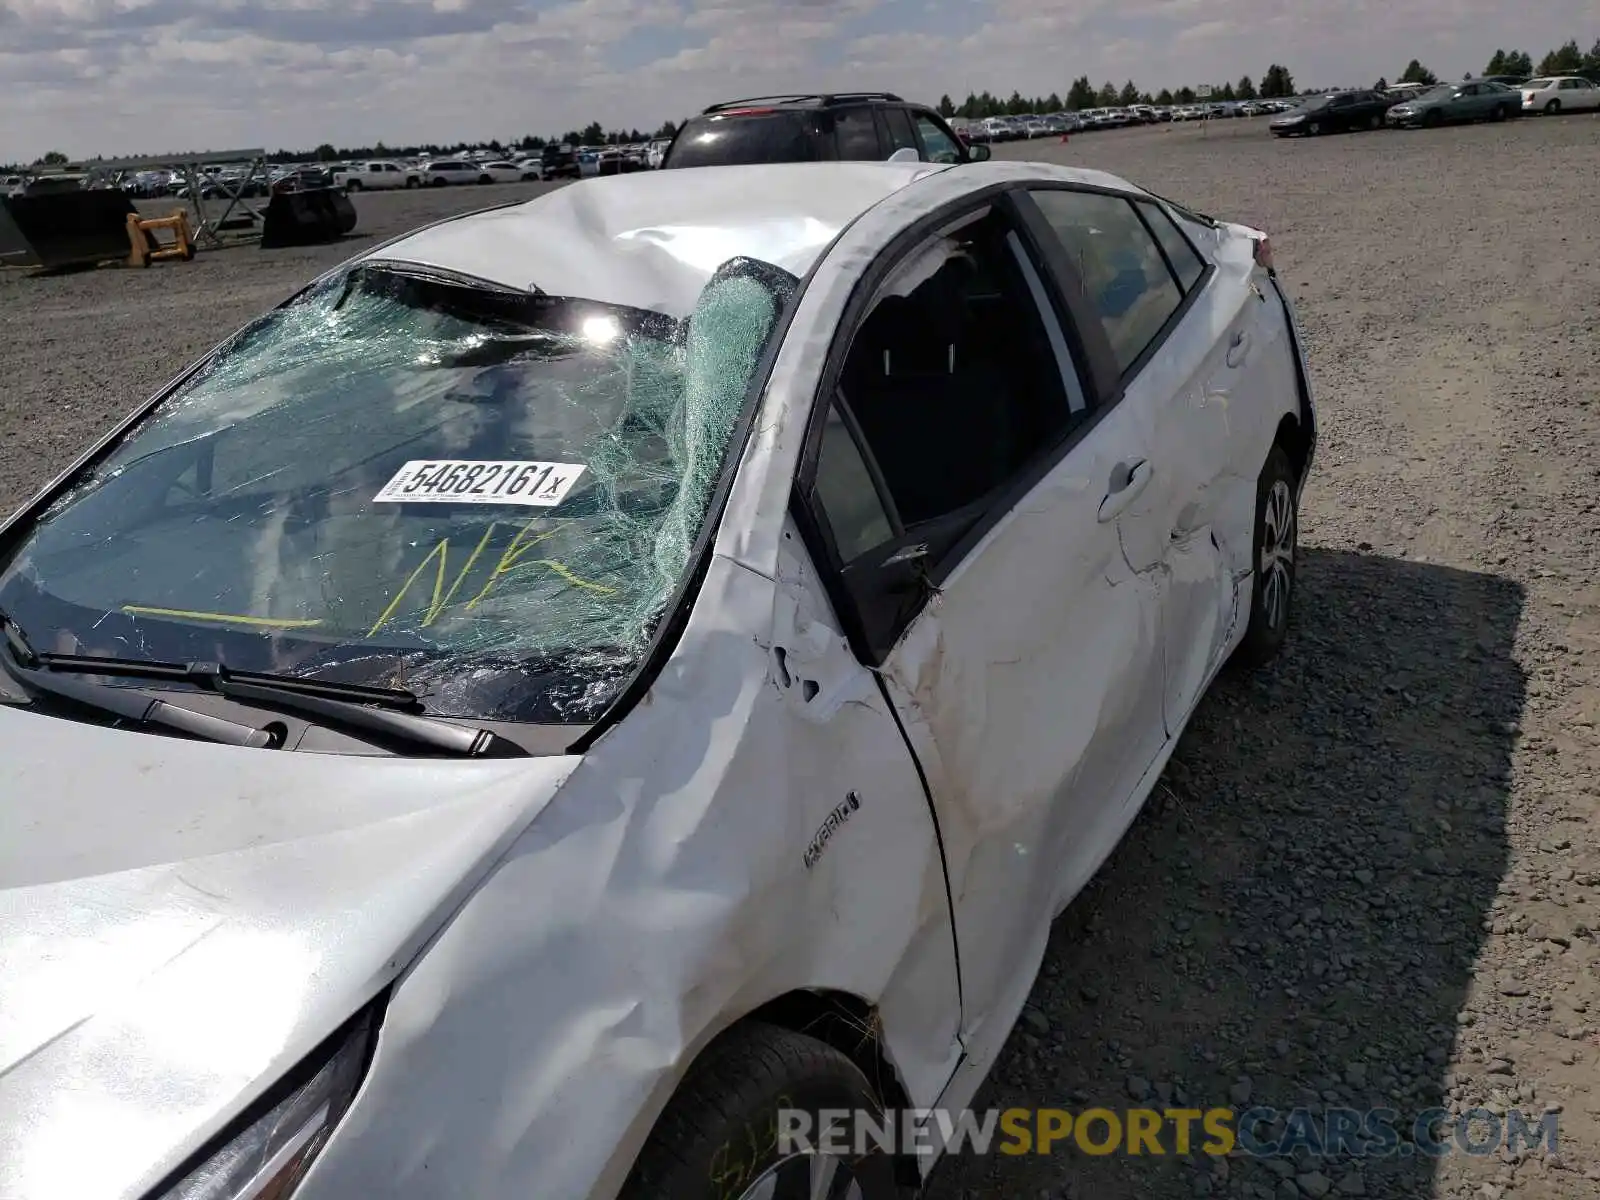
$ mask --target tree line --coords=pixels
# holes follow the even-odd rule
[[[1585,54],[1576,39],[1570,39],[1561,46],[1549,51],[1540,59],[1536,69],[1531,54],[1522,50],[1496,49],[1481,73],[1485,76],[1505,75],[1521,78],[1559,76],[1581,76],[1600,82],[1600,37]],[[1440,82],[1438,77],[1416,59],[1412,59],[1397,82],[1422,84],[1431,86]],[[1387,86],[1386,81],[1379,79],[1378,87]],[[1467,72],[1464,79],[1473,79],[1472,72]]]
[[[958,105],[948,95],[941,97],[937,107],[942,116],[975,119],[989,117],[1067,111],[1138,104],[1167,105],[1192,103],[1201,98],[1198,87],[1163,88],[1155,93],[1140,89],[1131,79],[1120,87],[1109,80],[1097,89],[1085,75],[1071,83],[1064,99],[1057,92],[1045,97],[1025,97],[1015,90],[1009,98],[1002,99],[987,91],[970,95]],[[1235,83],[1212,84],[1209,98],[1223,101],[1286,98],[1298,95],[1293,77],[1286,67],[1273,63],[1258,82],[1247,74]]]

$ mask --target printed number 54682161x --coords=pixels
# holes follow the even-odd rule
[[[441,503],[553,507],[560,504],[586,469],[582,464],[512,460],[415,460],[405,463],[372,499],[376,503]]]

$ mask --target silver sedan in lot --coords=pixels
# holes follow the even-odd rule
[[[784,1149],[779,1110],[962,1108],[996,1059],[1037,973],[1052,920],[1087,883],[1141,808],[1209,682],[1229,659],[1268,660],[1289,633],[1300,497],[1316,444],[1313,402],[1292,314],[1263,233],[1170,204],[1115,176],[1032,163],[799,163],[600,178],[408,234],[326,274],[190,367],[0,529],[0,1196],[30,1200],[272,1200],[892,1196],[930,1170],[939,1152],[842,1156]]]

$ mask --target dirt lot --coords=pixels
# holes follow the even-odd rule
[[[1322,447],[1305,503],[1301,609],[1289,652],[1265,675],[1222,679],[1199,713],[1155,800],[1110,863],[1059,925],[1026,1016],[978,1102],[984,1105],[1394,1108],[1402,1128],[1432,1106],[1559,1111],[1560,1156],[1308,1160],[1302,1163],[1084,1155],[948,1160],[930,1195],[1153,1200],[1177,1196],[1600,1197],[1600,753],[1600,198],[1600,116],[1440,131],[1273,142],[1256,120],[1089,135],[1000,151],[1111,169],[1168,196],[1268,229],[1302,319],[1322,408]],[[36,280],[0,271],[0,501],[14,505],[134,402],[243,321],[365,241],[330,250],[207,253],[194,264]],[[383,236],[444,212],[538,190],[531,186],[359,197],[363,232]]]

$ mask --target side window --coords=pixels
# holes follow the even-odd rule
[[[834,115],[835,131],[838,159],[844,161],[872,161],[886,159],[889,155],[881,150],[873,111],[868,108],[839,109]]]
[[[959,147],[938,124],[925,114],[917,114],[917,127],[921,137],[927,161],[939,163],[953,163],[961,161],[961,151]]]
[[[1140,201],[1136,204],[1164,252],[1185,294],[1195,286],[1204,272],[1204,262],[1164,209],[1156,203]]]
[[[1075,266],[1090,305],[1097,312],[1120,368],[1126,372],[1153,342],[1181,302],[1183,296],[1158,247],[1127,199],[1108,194],[1042,188],[1029,192]]]
[[[903,148],[919,149],[909,114],[902,108],[888,107],[880,110],[885,122],[889,143],[885,157]]]
[[[1071,386],[1063,373],[1064,344],[1053,310],[1041,309],[1030,281],[1031,262],[1003,216],[990,213],[957,231],[936,236],[910,255],[880,289],[877,300],[856,331],[839,378],[839,390],[877,472],[900,534],[953,517],[963,529],[988,509],[985,503],[1043,450],[1058,442],[1084,407],[1072,359],[1066,356]],[[851,531],[867,527],[859,514],[836,513],[826,500],[829,525]]]
[[[829,406],[815,468],[815,496],[824,516],[841,562],[848,564],[858,560],[869,551],[892,540],[894,536],[893,522],[873,471],[846,423],[837,401]]]

